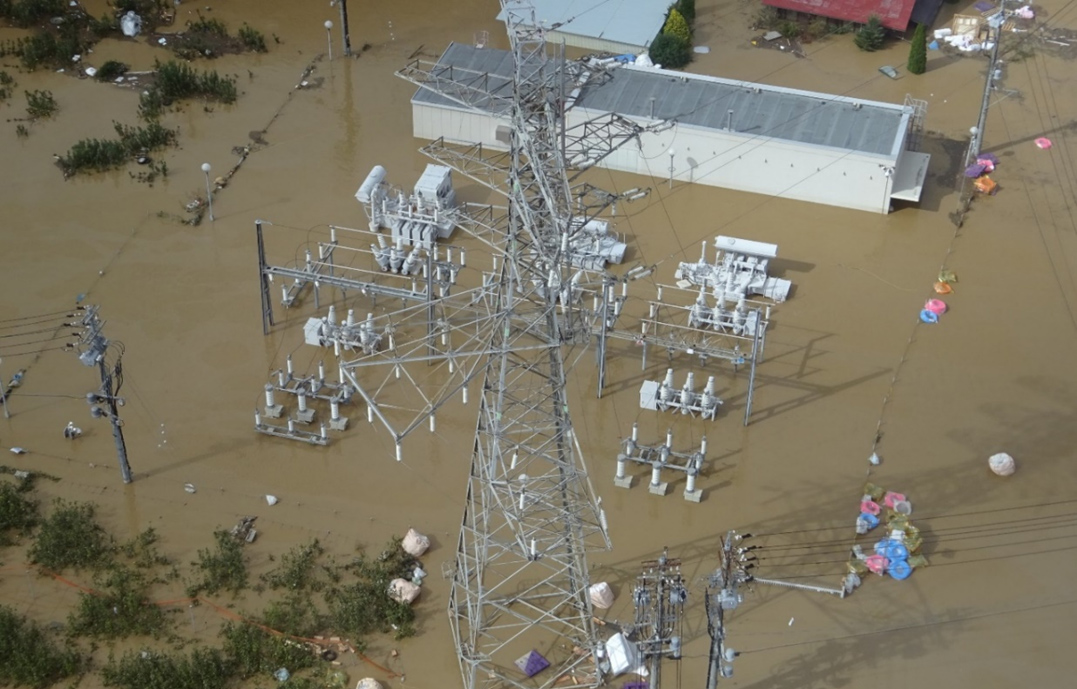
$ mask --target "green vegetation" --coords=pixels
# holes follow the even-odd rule
[[[57,112],[59,108],[55,100],[51,91],[34,90],[25,92],[27,100],[27,112],[29,119],[34,120],[42,118],[49,118]]]
[[[16,127],[16,135],[20,138],[27,138],[29,135],[29,130],[26,126],[22,124],[18,124]]]
[[[11,685],[43,688],[80,672],[83,666],[83,660],[76,651],[59,647],[50,640],[42,629],[6,606],[0,606],[0,685]]]
[[[188,587],[187,594],[192,597],[197,596],[201,593],[213,594],[223,590],[234,594],[246,587],[248,580],[248,571],[243,552],[243,542],[224,530],[217,530],[213,533],[217,546],[213,549],[201,549],[198,553],[199,560],[193,563],[201,572],[201,579]]]
[[[913,74],[922,74],[926,72],[927,56],[927,49],[926,30],[924,24],[918,24],[911,41],[910,52],[907,67],[908,71]]]
[[[238,36],[248,50],[261,53],[267,52],[264,34],[245,24],[238,30]]]
[[[669,69],[676,69],[686,65],[692,60],[691,25],[695,15],[695,0],[679,0],[670,6],[662,29],[649,46],[649,56],[654,63]]]
[[[85,139],[78,142],[63,156],[58,159],[66,178],[81,172],[110,170],[121,166],[136,156],[176,144],[176,131],[165,128],[156,122],[152,122],[145,127],[130,127],[117,123],[113,123],[119,139]]]
[[[694,22],[696,15],[695,0],[679,0],[674,6],[687,22],[691,26]]]
[[[95,78],[100,81],[113,81],[117,78],[125,74],[129,71],[129,65],[115,60],[108,60],[97,71]]]
[[[230,662],[231,671],[243,680],[262,674],[269,674],[282,666],[293,672],[314,666],[315,656],[308,650],[299,644],[272,634],[252,625],[228,623],[221,632],[224,642],[224,652]]]
[[[67,3],[63,0],[0,0],[0,16],[16,26],[24,28],[47,20],[52,17],[64,15]]]
[[[687,21],[677,8],[673,6],[670,10],[662,30],[662,33],[676,37],[686,43],[691,43],[691,29]]]
[[[60,572],[69,568],[91,568],[99,566],[111,555],[113,548],[112,540],[95,520],[95,509],[92,503],[70,503],[58,498],[53,504],[52,512],[41,524],[35,540],[27,553],[31,561],[55,572]]]
[[[196,648],[188,655],[179,654],[171,655],[152,651],[132,652],[125,653],[118,661],[112,657],[100,673],[105,685],[118,687],[122,689],[223,689],[233,675],[229,661],[219,649]]]
[[[800,26],[798,23],[791,21],[784,21],[779,24],[778,30],[785,39],[795,39],[801,36],[802,31]]]
[[[663,33],[656,36],[649,49],[649,56],[654,63],[668,69],[675,69],[687,65],[691,59],[690,46],[675,36]]]
[[[126,638],[130,636],[151,635],[157,638],[166,629],[168,621],[164,611],[151,601],[148,594],[152,582],[145,572],[124,565],[114,564],[102,575],[94,579],[100,595],[85,593],[80,595],[79,607],[69,615],[68,628],[71,635],[110,639]]]
[[[872,15],[866,24],[861,27],[854,37],[854,44],[863,51],[872,52],[881,48],[885,39],[885,29],[882,24],[880,18],[876,15]]]
[[[6,71],[0,70],[0,102],[10,98],[16,85],[14,78],[9,75]]]
[[[87,636],[96,638],[115,639],[141,635],[159,636],[166,629],[168,621],[164,611],[152,602],[149,594],[152,584],[159,581],[154,575],[155,568],[170,564],[169,560],[159,554],[156,548],[157,533],[150,527],[114,551],[114,556],[94,578],[97,594],[81,593],[78,609],[69,615],[68,629],[71,636]]]
[[[38,523],[38,503],[26,495],[28,483],[24,480],[17,485],[7,481],[0,483],[0,547],[14,544],[13,535],[26,535]]]
[[[183,63],[171,61],[164,63],[156,63],[155,84],[140,98],[139,111],[140,117],[145,120],[156,120],[164,108],[170,106],[174,101],[198,97],[225,103],[234,103],[238,96],[235,79],[221,75],[214,71],[198,71]]]
[[[772,30],[776,28],[781,20],[780,19],[777,9],[768,5],[762,5],[756,13],[754,21],[754,27],[758,29]]]
[[[332,627],[340,633],[350,635],[355,641],[357,648],[361,646],[359,638],[370,633],[394,631],[397,639],[413,636],[415,632],[414,622],[415,614],[410,605],[395,601],[386,595],[390,582],[396,578],[410,579],[417,562],[401,548],[401,540],[397,538],[391,541],[386,549],[375,560],[362,555],[343,568],[354,575],[353,580],[340,587],[331,589],[326,595]]]
[[[324,550],[317,539],[313,539],[309,544],[297,546],[283,556],[278,567],[259,578],[272,589],[302,590],[306,589],[317,591],[323,587],[323,583],[313,576],[318,563],[318,559],[324,554]]]

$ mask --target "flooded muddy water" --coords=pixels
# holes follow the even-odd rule
[[[1074,632],[1072,587],[1077,389],[1075,114],[1073,63],[1042,50],[1009,62],[988,117],[983,148],[999,155],[997,196],[977,198],[960,230],[948,218],[959,205],[954,183],[981,99],[987,60],[929,54],[927,74],[906,74],[907,43],[891,39],[879,53],[861,53],[845,35],[806,45],[804,59],[749,45],[755,2],[699,0],[696,42],[710,47],[690,71],[895,103],[909,95],[929,102],[924,148],[934,156],[923,201],[883,216],[619,173],[591,170],[586,181],[614,191],[649,185],[651,196],[618,209],[615,228],[628,236],[630,260],[658,266],[639,298],[656,283],[671,284],[677,261],[697,259],[700,243],[720,233],[779,244],[776,270],[795,284],[791,299],[775,309],[749,427],[742,426],[747,372],[652,351],[645,371],[632,343],[611,344],[606,394],[596,400],[597,372],[588,353],[569,374],[571,409],[592,482],[608,514],[613,551],[590,555],[593,581],[609,581],[618,597],[606,620],[628,622],[637,564],[667,547],[684,562],[692,596],[679,677],[667,665],[666,686],[702,687],[708,646],[702,590],[727,529],[755,532],[764,548],[757,575],[830,586],[838,583],[865,479],[909,495],[931,565],[902,582],[872,577],[849,599],[756,585],[728,623],[729,643],[742,653],[730,684],[745,687],[906,686],[913,678],[933,686],[1061,685],[1077,668],[1068,643]],[[94,501],[110,531],[122,540],[152,525],[161,535],[162,550],[184,564],[209,544],[213,530],[257,513],[261,536],[247,551],[255,574],[272,567],[271,558],[314,537],[342,556],[415,527],[433,536],[415,639],[374,641],[370,656],[421,689],[459,682],[441,567],[454,558],[475,423],[475,402],[449,404],[434,433],[415,433],[397,464],[391,438],[354,408],[351,429],[323,449],[262,436],[251,428],[264,383],[290,352],[303,372],[332,357],[302,344],[302,323],[316,312],[310,299],[285,312],[272,294],[279,324],[262,336],[254,221],[271,223],[270,261],[287,266],[329,225],[366,226],[354,192],[373,165],[384,165],[395,184],[410,184],[427,163],[411,133],[409,100],[415,88],[392,74],[412,56],[437,57],[450,41],[473,42],[476,31],[489,30],[492,47],[508,47],[492,1],[350,2],[353,59],[340,57],[339,14],[326,3],[211,0],[177,6],[176,30],[197,11],[237,28],[245,22],[267,35],[269,53],[233,55],[195,64],[237,76],[240,97],[234,106],[185,102],[163,122],[179,130],[179,146],[159,154],[170,173],[150,186],[130,178],[138,166],[65,180],[52,159],[82,138],[110,136],[113,121],[136,125],[139,91],[51,72],[19,73],[11,56],[0,61],[19,85],[1,109],[0,335],[22,333],[17,324],[82,303],[100,305],[107,337],[124,343],[124,430],[135,482],[122,485],[107,422],[88,417],[85,397],[99,382],[51,333],[0,339],[0,376],[26,370],[0,425],[0,444],[28,449],[4,464],[60,477],[39,487],[43,498]],[[705,434],[710,447],[700,505],[682,500],[683,477],[664,498],[648,494],[642,470],[630,491],[613,487],[614,457],[635,421],[649,443],[672,427],[679,444],[694,447]],[[671,367],[717,377],[725,407],[714,422],[640,410],[638,387]],[[0,600],[45,623],[65,619],[74,591],[20,568],[21,550],[4,550]],[[223,176],[248,144],[252,152],[213,201],[214,221],[183,225],[184,205],[206,193],[202,162]],[[110,40],[84,59],[93,65],[114,58],[146,71],[169,53],[138,40]],[[941,323],[925,326],[916,318],[941,268],[959,275]],[[16,136],[26,88],[52,90],[61,110]],[[180,625],[211,643],[222,620],[201,608]],[[1077,12],[1060,0],[1036,9],[1053,27],[1074,27]],[[989,474],[986,458],[997,451],[1014,455],[1019,470],[1007,480]],[[371,674],[395,689],[405,684],[351,658],[344,664],[353,680]],[[488,200],[477,184],[456,180],[464,201]],[[60,433],[70,419],[86,433],[73,443]],[[257,612],[260,598],[250,593],[236,609]],[[327,59],[326,19],[332,20],[333,61]],[[897,81],[877,72],[886,63],[900,67]],[[943,6],[945,14],[973,11],[962,2]],[[368,308],[354,294],[337,307]],[[295,88],[309,65],[312,88]],[[1053,139],[1050,151],[1032,144],[1041,135]],[[874,446],[884,461],[875,468],[867,463]],[[20,34],[0,28],[0,41]]]

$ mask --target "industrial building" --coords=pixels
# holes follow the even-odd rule
[[[773,7],[778,10],[781,17],[794,20],[802,17],[818,17],[838,23],[865,24],[871,16],[878,16],[884,27],[898,33],[904,33],[912,28],[911,24],[923,24],[930,27],[937,16],[943,0],[843,0],[762,0],[763,4]]]
[[[905,104],[891,104],[644,67],[622,66],[613,68],[609,79],[581,88],[570,101],[566,115],[569,127],[612,112],[644,125],[673,120],[674,126],[642,134],[639,144],[628,144],[597,163],[610,169],[880,213],[890,212],[893,200],[919,201],[930,155],[916,151],[927,104],[907,98]],[[479,143],[490,149],[507,150],[508,119],[503,104],[491,100],[484,114],[422,87],[412,97],[413,131],[417,138],[463,144]],[[437,64],[446,79],[482,81],[489,92],[511,92],[512,57],[508,52],[451,44]]]
[[[550,45],[564,44],[591,50],[616,54],[640,52],[648,46],[661,29],[665,21],[667,11],[673,0],[532,0],[536,24],[548,28],[546,39]],[[505,9],[496,16],[499,21],[505,21]]]

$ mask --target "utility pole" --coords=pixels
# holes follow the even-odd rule
[[[747,554],[753,548],[739,546],[743,541],[750,538],[751,534],[738,534],[734,531],[729,531],[724,540],[720,557],[720,566],[712,575],[708,584],[705,602],[711,644],[706,689],[715,689],[719,678],[730,678],[733,674],[732,662],[740,654],[726,645],[724,613],[735,609],[742,601],[742,597],[737,591],[738,586],[752,581],[753,577],[748,571],[754,566]]]
[[[86,308],[82,323],[86,330],[80,341],[80,350],[79,359],[85,366],[97,366],[101,377],[101,386],[98,392],[91,392],[86,395],[87,403],[91,405],[91,416],[95,418],[106,417],[110,420],[122,478],[125,484],[131,483],[133,479],[127,456],[121,421],[117,409],[125,404],[125,400],[117,395],[123,383],[122,358],[124,348],[122,343],[109,341],[102,334],[103,324],[97,315],[98,307],[92,306]],[[115,361],[110,364],[107,355],[111,347],[116,352]]]
[[[347,57],[351,55],[349,24],[347,8],[347,0],[331,0],[330,7],[335,4],[339,5],[341,17],[341,27],[343,43],[343,55]]]
[[[999,13],[990,19],[988,24],[990,37],[993,28],[994,43],[989,61],[979,116],[976,126],[970,129],[971,136],[968,155],[966,161],[966,166],[971,165],[975,160],[981,149],[986,124],[987,112],[990,106],[990,96],[995,87],[995,80],[999,57],[1002,32],[1002,26],[1005,16],[1005,0],[1000,0],[999,7]]]

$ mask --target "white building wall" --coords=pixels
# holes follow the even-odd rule
[[[447,142],[458,144],[468,144],[481,143],[485,147],[507,150],[507,145],[496,140],[497,124],[508,125],[508,119],[500,121],[492,116],[448,107],[417,103],[412,103],[413,119],[413,134],[416,138],[434,140],[444,137]]]
[[[670,148],[673,152],[673,179],[696,183],[886,214],[890,207],[891,179],[885,170],[896,165],[890,156],[880,156],[685,125],[677,125],[663,132],[642,134],[639,144],[628,144],[606,158],[600,166],[654,177],[663,180],[670,177]],[[570,126],[599,115],[582,109],[575,109],[569,112]]]
[[[608,52],[616,55],[625,54],[638,54],[644,50],[646,46],[636,46],[595,37],[558,31],[547,32],[546,40],[551,45],[559,45],[563,40],[566,45],[577,47],[598,52]]]
[[[879,213],[889,213],[892,178],[886,173],[897,165],[891,156],[879,156],[684,125],[677,125],[663,132],[642,134],[639,144],[627,144],[603,160],[600,166],[666,180],[670,174],[669,149],[673,149],[673,177],[678,180]],[[443,137],[450,143],[465,144],[480,143],[492,149],[507,150],[507,145],[496,139],[497,125],[507,126],[509,120],[438,106],[413,103],[413,133],[417,138],[431,140]],[[569,127],[601,114],[578,108],[569,111]]]

